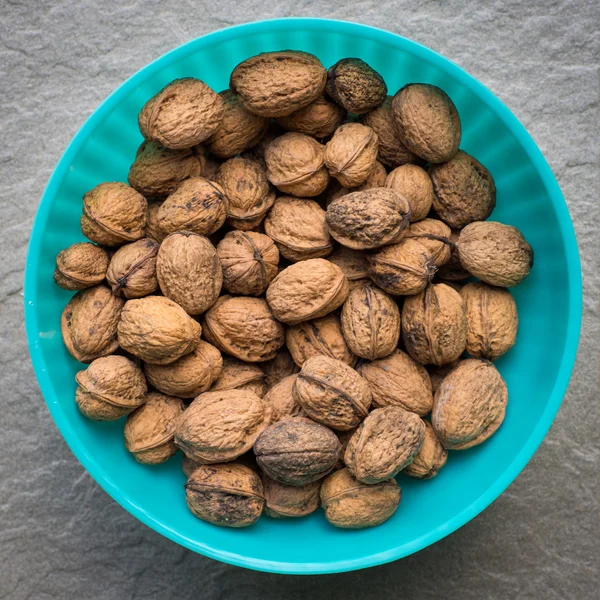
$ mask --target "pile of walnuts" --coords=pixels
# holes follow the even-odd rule
[[[83,415],[102,422],[127,416],[124,428],[125,445],[139,463],[157,464],[182,451],[187,503],[196,517],[217,525],[239,527],[253,524],[263,512],[272,517],[301,517],[322,507],[329,522],[344,529],[374,526],[388,519],[399,506],[401,491],[394,477],[401,472],[419,479],[433,478],[446,463],[448,450],[466,449],[487,440],[503,422],[507,401],[507,386],[492,362],[515,344],[518,320],[515,302],[507,288],[518,285],[532,268],[533,252],[517,228],[487,220],[497,200],[493,177],[482,163],[459,148],[462,125],[452,100],[441,89],[429,84],[407,84],[390,99],[384,79],[361,59],[342,59],[327,71],[316,57],[296,50],[261,54],[244,61],[232,71],[229,89],[218,94],[197,78],[174,80],[142,107],[138,125],[145,139],[129,171],[128,183],[102,183],[84,195],[81,229],[90,242],[74,244],[57,255],[55,281],[61,288],[77,291],[63,311],[61,326],[65,346],[74,358],[90,365],[76,375],[76,401]]]

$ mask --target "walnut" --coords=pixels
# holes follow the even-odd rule
[[[190,315],[197,315],[202,313],[215,303],[221,290],[222,282],[222,271],[220,262],[215,248],[206,237],[190,232],[184,231],[169,235],[160,246],[156,261],[156,273],[161,290],[165,296],[176,302]]]
[[[279,483],[295,486],[303,486],[319,480],[332,470],[338,459],[341,448],[339,440],[331,430],[306,418],[296,417],[275,423],[266,428],[258,438],[254,446],[254,451],[259,465],[265,474]]]
[[[464,303],[467,317],[467,333],[466,350],[472,357],[483,358],[493,361],[508,351],[515,344],[518,325],[518,315],[515,301],[508,289],[494,287],[482,282],[466,283],[460,293]]]
[[[94,420],[103,421],[116,420],[129,413],[139,406],[144,402],[147,389],[146,381],[140,368],[132,361],[122,356],[113,355],[96,359],[84,370],[78,372],[75,377],[78,386],[76,390],[76,401],[81,412],[87,417]]]
[[[425,431],[424,440],[420,450],[411,463],[403,469],[403,473],[411,477],[418,479],[430,479],[436,476],[441,468],[445,465],[447,458],[447,453],[436,434],[430,422],[423,420],[425,427]]]
[[[263,474],[262,480],[265,498],[265,514],[273,518],[300,517],[306,516],[312,513],[318,509],[320,505],[320,498],[319,493],[320,485],[320,481],[313,482],[303,486],[291,486],[280,483]]]
[[[380,188],[385,187],[385,183],[388,175],[386,170],[382,163],[376,160],[365,181],[358,186],[347,191],[360,191],[375,188]]]
[[[348,469],[344,468],[335,472],[326,479],[321,486],[320,495],[326,518],[333,526],[349,529],[358,529],[375,526],[381,524],[392,516],[400,503],[401,495],[401,489],[393,479],[372,485],[362,484],[352,476]]]
[[[278,118],[277,122],[280,126],[289,131],[293,131],[314,137],[318,139],[329,137],[341,124],[344,118],[344,110],[329,100],[322,94],[310,104],[286,116]]]
[[[210,155],[206,156],[205,155],[204,166],[202,173],[202,176],[206,179],[210,181],[214,182],[217,173],[222,163]],[[202,151],[200,145],[194,148]]]
[[[429,365],[426,369],[429,375],[431,383],[431,387],[434,394],[447,374],[461,362],[459,358],[456,360],[441,366]]]
[[[423,420],[417,415],[398,406],[388,406],[373,410],[360,425],[348,443],[344,457],[344,461],[352,475],[362,483],[373,484],[388,480],[393,477],[412,462],[423,445],[425,434],[425,426]]]
[[[450,260],[452,244],[450,240],[451,234],[451,229],[441,221],[435,219],[428,218],[411,224],[408,231],[405,236],[406,239],[415,239],[428,250],[435,267],[439,268]]]
[[[222,372],[210,390],[212,391],[234,390],[232,389],[250,391],[262,399],[266,392],[265,377],[263,372],[257,364],[249,363],[230,357],[226,357],[223,361]]]
[[[378,141],[378,136],[371,128],[359,123],[346,123],[338,128],[329,142],[325,145],[324,161],[330,175],[339,181],[343,186],[351,188],[358,186],[366,180],[377,159]]]
[[[369,385],[356,371],[342,361],[321,355],[307,359],[298,375],[293,390],[294,399],[299,403],[310,418],[333,429],[344,431],[357,426],[367,415],[372,399]]]
[[[350,440],[358,428],[354,428],[346,431],[335,431],[336,434],[342,446],[342,450],[340,454],[340,458],[337,463],[335,469],[337,470],[346,468],[343,458],[344,459],[346,449]]]
[[[436,274],[437,277],[447,282],[462,281],[471,277],[471,274],[463,268],[460,262],[456,245],[460,234],[460,230],[452,229],[449,237],[450,253],[450,259],[444,264],[440,266]]]
[[[279,350],[274,358],[265,362],[260,365],[265,375],[265,385],[268,391],[285,378],[298,372],[299,368],[294,361],[290,353],[285,346]]]
[[[345,300],[348,294],[348,283],[340,268],[324,259],[311,259],[290,265],[278,274],[267,289],[266,298],[273,313],[278,320],[288,324],[294,324],[326,315],[340,306]]]
[[[276,139],[285,134],[285,130],[278,126],[275,122],[271,122],[266,133],[256,145],[241,154],[242,157],[255,162],[261,166],[266,171],[267,167],[265,159],[265,153],[268,146]]]
[[[111,183],[102,183],[86,193],[83,199],[83,212],[80,223],[83,234],[92,241],[102,245],[115,246],[134,241],[143,237],[146,224],[147,200],[135,190],[124,183],[113,182]]]
[[[367,382],[370,388],[374,407],[398,406],[421,416],[428,414],[431,410],[433,402],[432,387],[428,373],[423,366],[416,362],[407,354],[401,350],[397,350],[387,357],[370,362],[363,363],[358,369],[359,373]]]
[[[125,445],[137,461],[143,464],[158,464],[166,461],[178,451],[173,441],[177,422],[184,411],[185,406],[181,399],[169,396],[156,392],[146,394],[145,403],[128,416],[124,428]]]
[[[82,290],[102,283],[105,277],[109,262],[109,257],[105,250],[89,242],[82,242],[73,244],[59,253],[56,258],[56,268],[54,272],[54,282],[62,288],[71,291]]]
[[[410,206],[411,212],[410,221],[415,222],[420,221],[426,217],[431,209],[434,197],[432,181],[426,171],[419,166],[412,164],[406,164],[396,168],[386,176],[385,186],[395,191],[406,198]]]
[[[161,201],[153,201],[148,203],[146,226],[146,232],[145,230],[146,237],[153,240],[158,243],[162,242],[167,235],[167,233],[162,230],[158,223],[158,211],[162,203]]]
[[[64,344],[71,355],[78,361],[88,363],[98,358],[112,354],[118,349],[117,327],[125,300],[114,297],[106,286],[99,285],[78,292],[71,299],[63,311],[61,319],[61,331]]]
[[[438,87],[428,84],[421,84],[415,83],[404,86],[394,97],[391,104],[394,121],[401,142],[413,153],[431,163],[441,163],[450,160],[457,152],[461,137],[461,127],[459,115],[454,104],[445,92]]]
[[[339,267],[350,282],[368,278],[368,272],[369,264],[365,255],[363,252],[342,246],[338,246],[326,259]]]
[[[184,455],[183,455],[181,464],[184,475],[189,479],[194,471],[201,466],[200,464]]]
[[[266,301],[261,298],[222,296],[207,312],[204,317],[203,326],[207,340],[223,351],[241,360],[249,362],[258,362],[272,359],[284,342],[284,328],[274,317]]]
[[[519,230],[512,226],[491,222],[475,222],[465,227],[461,232],[457,245],[460,261],[463,267],[474,276],[491,285],[505,287],[513,287],[519,285],[528,275],[533,265],[534,254],[532,249]]]
[[[148,238],[143,238],[118,249],[112,257],[105,277],[112,288],[113,294],[124,297],[129,299],[143,297],[156,291],[158,287],[158,281],[156,275],[156,257],[159,247],[158,243]]]
[[[148,297],[126,301],[121,314],[121,318],[118,324],[118,341],[122,348],[147,363],[163,365],[171,363],[194,350],[200,341],[201,329],[200,325],[185,312],[183,308],[171,300],[161,296],[146,296]]]
[[[293,387],[297,377],[297,373],[284,378],[272,387],[264,396],[264,400],[272,406],[273,412],[272,421],[273,423],[295,417],[306,417],[306,413],[295,400],[293,396]]]
[[[327,73],[317,57],[305,52],[287,50],[276,52],[266,52],[250,58],[237,65],[231,74],[230,87],[235,93],[239,94],[241,102],[253,113],[267,117],[279,117],[288,115],[310,104],[320,96],[325,88]]]
[[[172,81],[144,105],[138,116],[139,130],[145,138],[172,149],[181,149],[190,148],[210,137],[217,129],[223,117],[223,100],[213,90],[200,80],[192,78],[184,78]]]
[[[446,284],[430,284],[423,292],[405,299],[402,311],[402,335],[404,343],[410,355],[419,362],[426,364],[442,365],[458,359],[465,349],[467,329],[467,323],[464,305],[459,293]]]

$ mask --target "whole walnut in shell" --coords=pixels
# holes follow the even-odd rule
[[[441,366],[429,365],[426,369],[429,375],[431,383],[431,388],[434,394],[436,392],[444,378],[448,375],[450,371],[458,365],[461,361],[461,358]]]
[[[451,229],[449,238],[450,250],[450,257],[447,263],[440,266],[436,274],[439,279],[450,282],[459,282],[469,278],[472,275],[462,267],[456,246],[461,230]]]
[[[143,464],[158,464],[166,461],[178,451],[173,441],[177,421],[183,413],[185,406],[181,399],[169,396],[156,392],[146,394],[145,403],[127,417],[124,429],[125,444],[127,449],[132,453],[137,461]]]
[[[200,80],[193,78],[185,78],[172,81],[146,103],[138,115],[139,130],[145,138],[172,149],[181,149],[190,148],[210,137],[217,129],[223,117],[223,100],[213,90]]]
[[[413,153],[431,163],[441,163],[449,160],[458,152],[461,136],[461,127],[459,115],[454,104],[447,94],[436,85],[413,83],[405,86],[397,92],[392,101],[392,112],[397,132],[402,143]]]
[[[364,252],[345,247],[346,246],[338,246],[326,259],[335,264],[339,267],[350,282],[368,278],[368,274],[369,264],[366,256]]]
[[[357,426],[366,416],[372,401],[371,393],[367,382],[351,367],[339,360],[330,358],[321,354],[306,361],[297,377],[293,390],[294,397],[304,410],[308,417],[333,429],[343,431]]]
[[[280,483],[263,474],[262,478],[265,500],[265,514],[273,518],[301,517],[309,515],[318,509],[320,505],[320,498],[319,493],[320,485],[320,481],[313,482],[303,486],[291,486]]]
[[[256,145],[241,154],[242,157],[255,162],[261,166],[266,171],[267,166],[265,159],[265,152],[269,145],[276,139],[284,134],[285,130],[281,128],[272,121],[265,134]]]
[[[405,236],[405,239],[415,239],[428,250],[436,267],[440,267],[450,260],[452,244],[450,240],[451,234],[451,229],[441,221],[435,219],[427,218],[423,220],[412,224]]]
[[[332,102],[323,95],[317,98],[314,102],[286,116],[278,118],[277,122],[280,126],[289,131],[293,131],[311,136],[317,139],[325,138],[333,134],[336,129],[340,126],[344,118],[344,110]]]
[[[424,440],[420,450],[409,465],[403,469],[403,473],[413,478],[420,479],[430,479],[436,476],[447,460],[447,453],[437,436],[430,422],[423,420],[425,427],[425,431]]]
[[[376,161],[364,182],[350,191],[360,191],[368,189],[385,187],[385,183],[388,175],[386,170],[382,163]]]
[[[285,346],[279,350],[274,358],[265,362],[260,365],[265,375],[265,385],[268,391],[285,378],[298,372],[299,368],[294,361],[290,353]]]
[[[57,255],[54,276],[54,282],[62,288],[70,291],[81,290],[100,284],[104,279],[108,268],[109,258],[105,250],[89,242],[82,242],[74,244],[63,250]]]
[[[534,254],[532,249],[519,230],[511,226],[491,221],[489,222],[476,222],[467,226],[461,231],[457,245],[461,265],[470,273],[488,284],[503,287],[513,287],[519,285],[528,275],[533,265]]]
[[[106,275],[106,279],[115,295],[124,297],[129,299],[143,297],[156,291],[158,287],[158,281],[156,275],[156,258],[159,248],[158,243],[148,238],[143,238],[118,249],[112,257]]]
[[[220,375],[213,384],[211,391],[233,390],[233,389],[249,391],[255,394],[262,399],[266,392],[265,377],[263,372],[259,366],[253,363],[249,363],[230,357],[225,357]]]
[[[288,115],[310,104],[320,96],[325,88],[327,73],[317,57],[309,53],[291,50],[273,52],[266,52],[252,57],[237,65],[230,76],[230,88],[239,95],[241,102],[253,113],[266,117],[279,117]]]
[[[273,412],[272,421],[273,423],[295,417],[306,417],[305,412],[295,400],[293,396],[293,387],[297,377],[297,373],[284,378],[270,389],[264,397],[264,400],[272,406]]]
[[[266,301],[260,298],[223,296],[206,312],[203,322],[204,332],[207,340],[223,351],[241,360],[249,362],[258,362],[272,359],[284,342],[284,328],[275,318]]]
[[[395,191],[406,198],[409,203],[411,211],[410,222],[416,222],[422,220],[427,216],[432,206],[434,200],[433,185],[429,176],[425,170],[419,166],[412,164],[406,164],[398,167],[388,174],[385,182],[385,186]]]
[[[151,239],[158,243],[162,242],[168,234],[162,230],[158,223],[158,211],[162,203],[161,201],[152,201],[148,203],[146,226],[145,234],[147,238]]]

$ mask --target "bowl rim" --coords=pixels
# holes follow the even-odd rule
[[[538,448],[552,424],[567,388],[576,357],[582,317],[582,291],[581,268],[575,233],[566,203],[550,167],[530,135],[512,112],[490,90],[460,67],[440,54],[416,42],[394,33],[370,26],[341,20],[310,18],[279,18],[241,24],[209,33],[189,41],[166,53],[144,66],[115,89],[87,119],[69,143],[52,173],[43,193],[33,224],[26,261],[24,284],[24,307],[26,332],[31,359],[42,394],[58,429],[73,453],[98,484],[117,502],[140,521],[174,542],[213,559],[256,570],[289,574],[321,574],[347,571],[375,566],[402,558],[420,550],[448,535],[472,519],[498,498],[522,470]],[[115,108],[124,94],[131,91],[152,72],[200,48],[245,34],[297,29],[325,30],[333,28],[346,35],[363,35],[387,44],[401,44],[416,56],[443,65],[444,69],[479,97],[507,126],[519,141],[538,172],[556,212],[567,262],[568,312],[565,342],[555,383],[545,408],[524,446],[512,462],[487,490],[473,503],[465,507],[445,524],[410,542],[389,550],[356,559],[314,563],[297,563],[282,561],[269,561],[214,549],[166,526],[128,498],[96,462],[67,420],[49,377],[46,363],[38,342],[39,328],[36,310],[37,280],[42,236],[46,226],[52,201],[73,159],[100,122]]]

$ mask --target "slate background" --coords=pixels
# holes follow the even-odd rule
[[[254,0],[181,0],[174,2],[151,0],[62,1],[1,0],[0,11],[0,305],[0,599],[155,599],[311,598],[496,599],[597,599],[600,579],[598,387],[599,383],[599,138],[600,5],[594,0],[544,0],[487,2],[485,8],[467,0],[357,1],[296,0],[265,3]],[[574,221],[583,261],[585,303],[579,356],[565,402],[544,444],[516,482],[479,517],[446,539],[400,562],[354,573],[316,577],[289,577],[258,573],[224,565],[189,552],[143,526],[108,497],[83,470],[56,430],[38,389],[27,354],[22,312],[22,274],[30,229],[43,188],[60,155],[83,121],[114,88],[145,64],[183,42],[219,28],[256,19],[290,16],[319,16],[350,20],[386,28],[420,42],[452,59],[495,92],[521,120],[544,152],[565,194]]]

